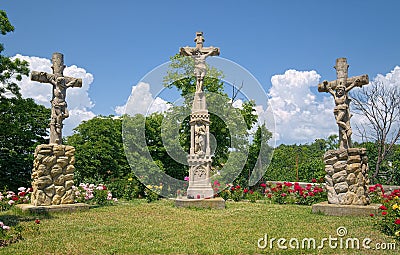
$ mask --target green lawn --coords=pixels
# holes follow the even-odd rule
[[[399,247],[394,251],[343,249],[329,249],[329,243],[325,242],[325,248],[300,250],[294,249],[280,250],[275,240],[272,251],[269,247],[263,249],[257,248],[257,240],[267,234],[271,238],[287,238],[297,238],[300,242],[304,238],[315,238],[318,247],[322,238],[337,237],[336,231],[338,227],[343,226],[347,228],[348,233],[344,238],[357,238],[361,241],[365,238],[373,239],[369,246],[374,247],[376,242],[387,243],[393,242],[390,238],[382,234],[373,227],[373,219],[369,217],[336,217],[320,215],[311,213],[311,207],[306,206],[284,205],[238,202],[227,202],[227,209],[221,210],[175,208],[172,201],[164,200],[149,204],[142,200],[137,200],[132,202],[120,202],[114,206],[93,208],[86,212],[68,213],[55,213],[48,216],[39,216],[41,222],[38,226],[34,222],[35,217],[22,215],[14,211],[0,213],[0,220],[17,219],[25,228],[23,235],[25,239],[0,250],[0,254],[185,254],[344,254],[398,254]]]

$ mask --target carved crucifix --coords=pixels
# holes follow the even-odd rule
[[[356,86],[360,87],[364,85],[369,84],[369,80],[368,75],[364,75],[348,78],[348,69],[347,58],[337,58],[335,67],[337,75],[337,79],[333,81],[323,81],[323,83],[318,84],[318,92],[329,92],[334,98],[335,102],[334,115],[339,128],[339,143],[340,149],[347,149],[352,147],[352,143],[351,139],[352,131],[350,123],[351,114],[349,108],[350,100],[348,96],[349,91]]]
[[[69,117],[69,113],[67,108],[67,104],[65,100],[66,96],[66,89],[70,87],[82,87],[82,79],[63,76],[63,71],[65,67],[63,58],[63,54],[59,53],[53,53],[52,58],[52,64],[53,74],[43,72],[31,71],[31,80],[43,83],[49,83],[53,85],[53,93],[51,103],[51,111],[50,134],[50,143],[61,144],[62,142],[62,134],[63,120]]]
[[[219,56],[220,52],[219,48],[211,47],[213,46],[207,47],[203,47],[203,43],[205,40],[203,36],[203,32],[196,32],[196,36],[194,40],[196,47],[194,48],[188,46],[180,48],[180,55],[185,56],[190,56],[194,59],[195,65],[194,73],[196,77],[196,92],[203,92],[203,81],[206,74],[206,66],[205,59],[209,56]]]

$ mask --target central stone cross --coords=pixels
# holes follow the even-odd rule
[[[214,194],[211,184],[210,177],[212,158],[210,146],[210,137],[209,133],[210,117],[207,109],[206,98],[204,95],[203,86],[203,81],[206,74],[206,65],[205,61],[206,57],[219,55],[219,48],[209,47],[203,47],[204,38],[202,32],[197,32],[195,40],[196,44],[195,48],[188,47],[188,46],[180,48],[180,54],[183,56],[189,56],[193,58],[195,63],[194,73],[196,76],[196,91],[194,95],[193,104],[190,118],[191,132],[191,142],[190,151],[188,156],[189,172],[189,184],[187,192],[187,197],[193,199],[212,198]]]
[[[67,77],[63,75],[63,71],[65,67],[63,58],[63,54],[59,53],[53,53],[52,58],[52,64],[53,74],[42,72],[32,71],[31,76],[31,80],[43,83],[49,83],[53,85],[53,91],[51,103],[51,111],[50,134],[50,144],[62,144],[62,134],[63,120],[69,117],[69,113],[67,108],[67,104],[65,100],[66,96],[66,89],[70,87],[82,87],[82,79],[78,78]]]
[[[361,86],[369,84],[369,80],[368,75],[364,75],[348,78],[348,69],[347,58],[337,58],[335,67],[337,75],[337,79],[333,81],[323,81],[323,83],[318,84],[318,92],[329,92],[334,98],[335,102],[334,115],[339,128],[339,143],[340,149],[347,149],[352,147],[352,143],[351,139],[352,131],[350,123],[351,113],[350,115],[349,105],[351,100],[348,97],[348,92],[356,86],[361,87]]]

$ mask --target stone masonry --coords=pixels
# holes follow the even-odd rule
[[[369,200],[367,186],[369,184],[368,173],[368,159],[365,148],[351,148],[347,149],[330,150],[325,153],[324,158],[326,174],[325,178],[328,195],[328,201],[330,204],[351,205],[368,205],[370,201]]]
[[[43,206],[65,204],[70,204],[74,203],[74,194],[72,187],[74,184],[74,167],[75,159],[74,154],[75,150],[74,147],[70,146],[54,144],[41,144],[36,147],[35,152],[34,166],[32,174],[32,185],[33,191],[31,199],[31,204],[35,206]]]

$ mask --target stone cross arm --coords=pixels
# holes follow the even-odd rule
[[[220,50],[219,48],[211,47],[204,47],[200,49],[187,46],[185,47],[181,47],[180,50],[180,55],[185,56],[192,56],[193,54],[196,50],[200,50],[203,56],[204,55],[209,54],[209,56],[219,56],[220,54]]]
[[[32,81],[36,81],[42,83],[52,83],[50,84],[56,85],[56,76],[53,74],[49,74],[45,72],[41,72],[33,71],[31,73],[31,79]],[[82,79],[80,78],[76,78],[64,76],[60,76],[62,77],[57,77],[64,79],[66,87],[82,87]]]
[[[365,75],[351,77],[346,79],[346,85],[345,83],[346,88],[350,86],[355,83],[358,83],[355,85],[361,87],[361,86],[369,84],[369,78],[367,74],[363,74]],[[338,83],[338,80],[333,80],[335,81],[330,81],[326,84],[325,82],[318,84],[318,91],[321,92],[329,92],[328,90],[329,86],[334,91]]]

